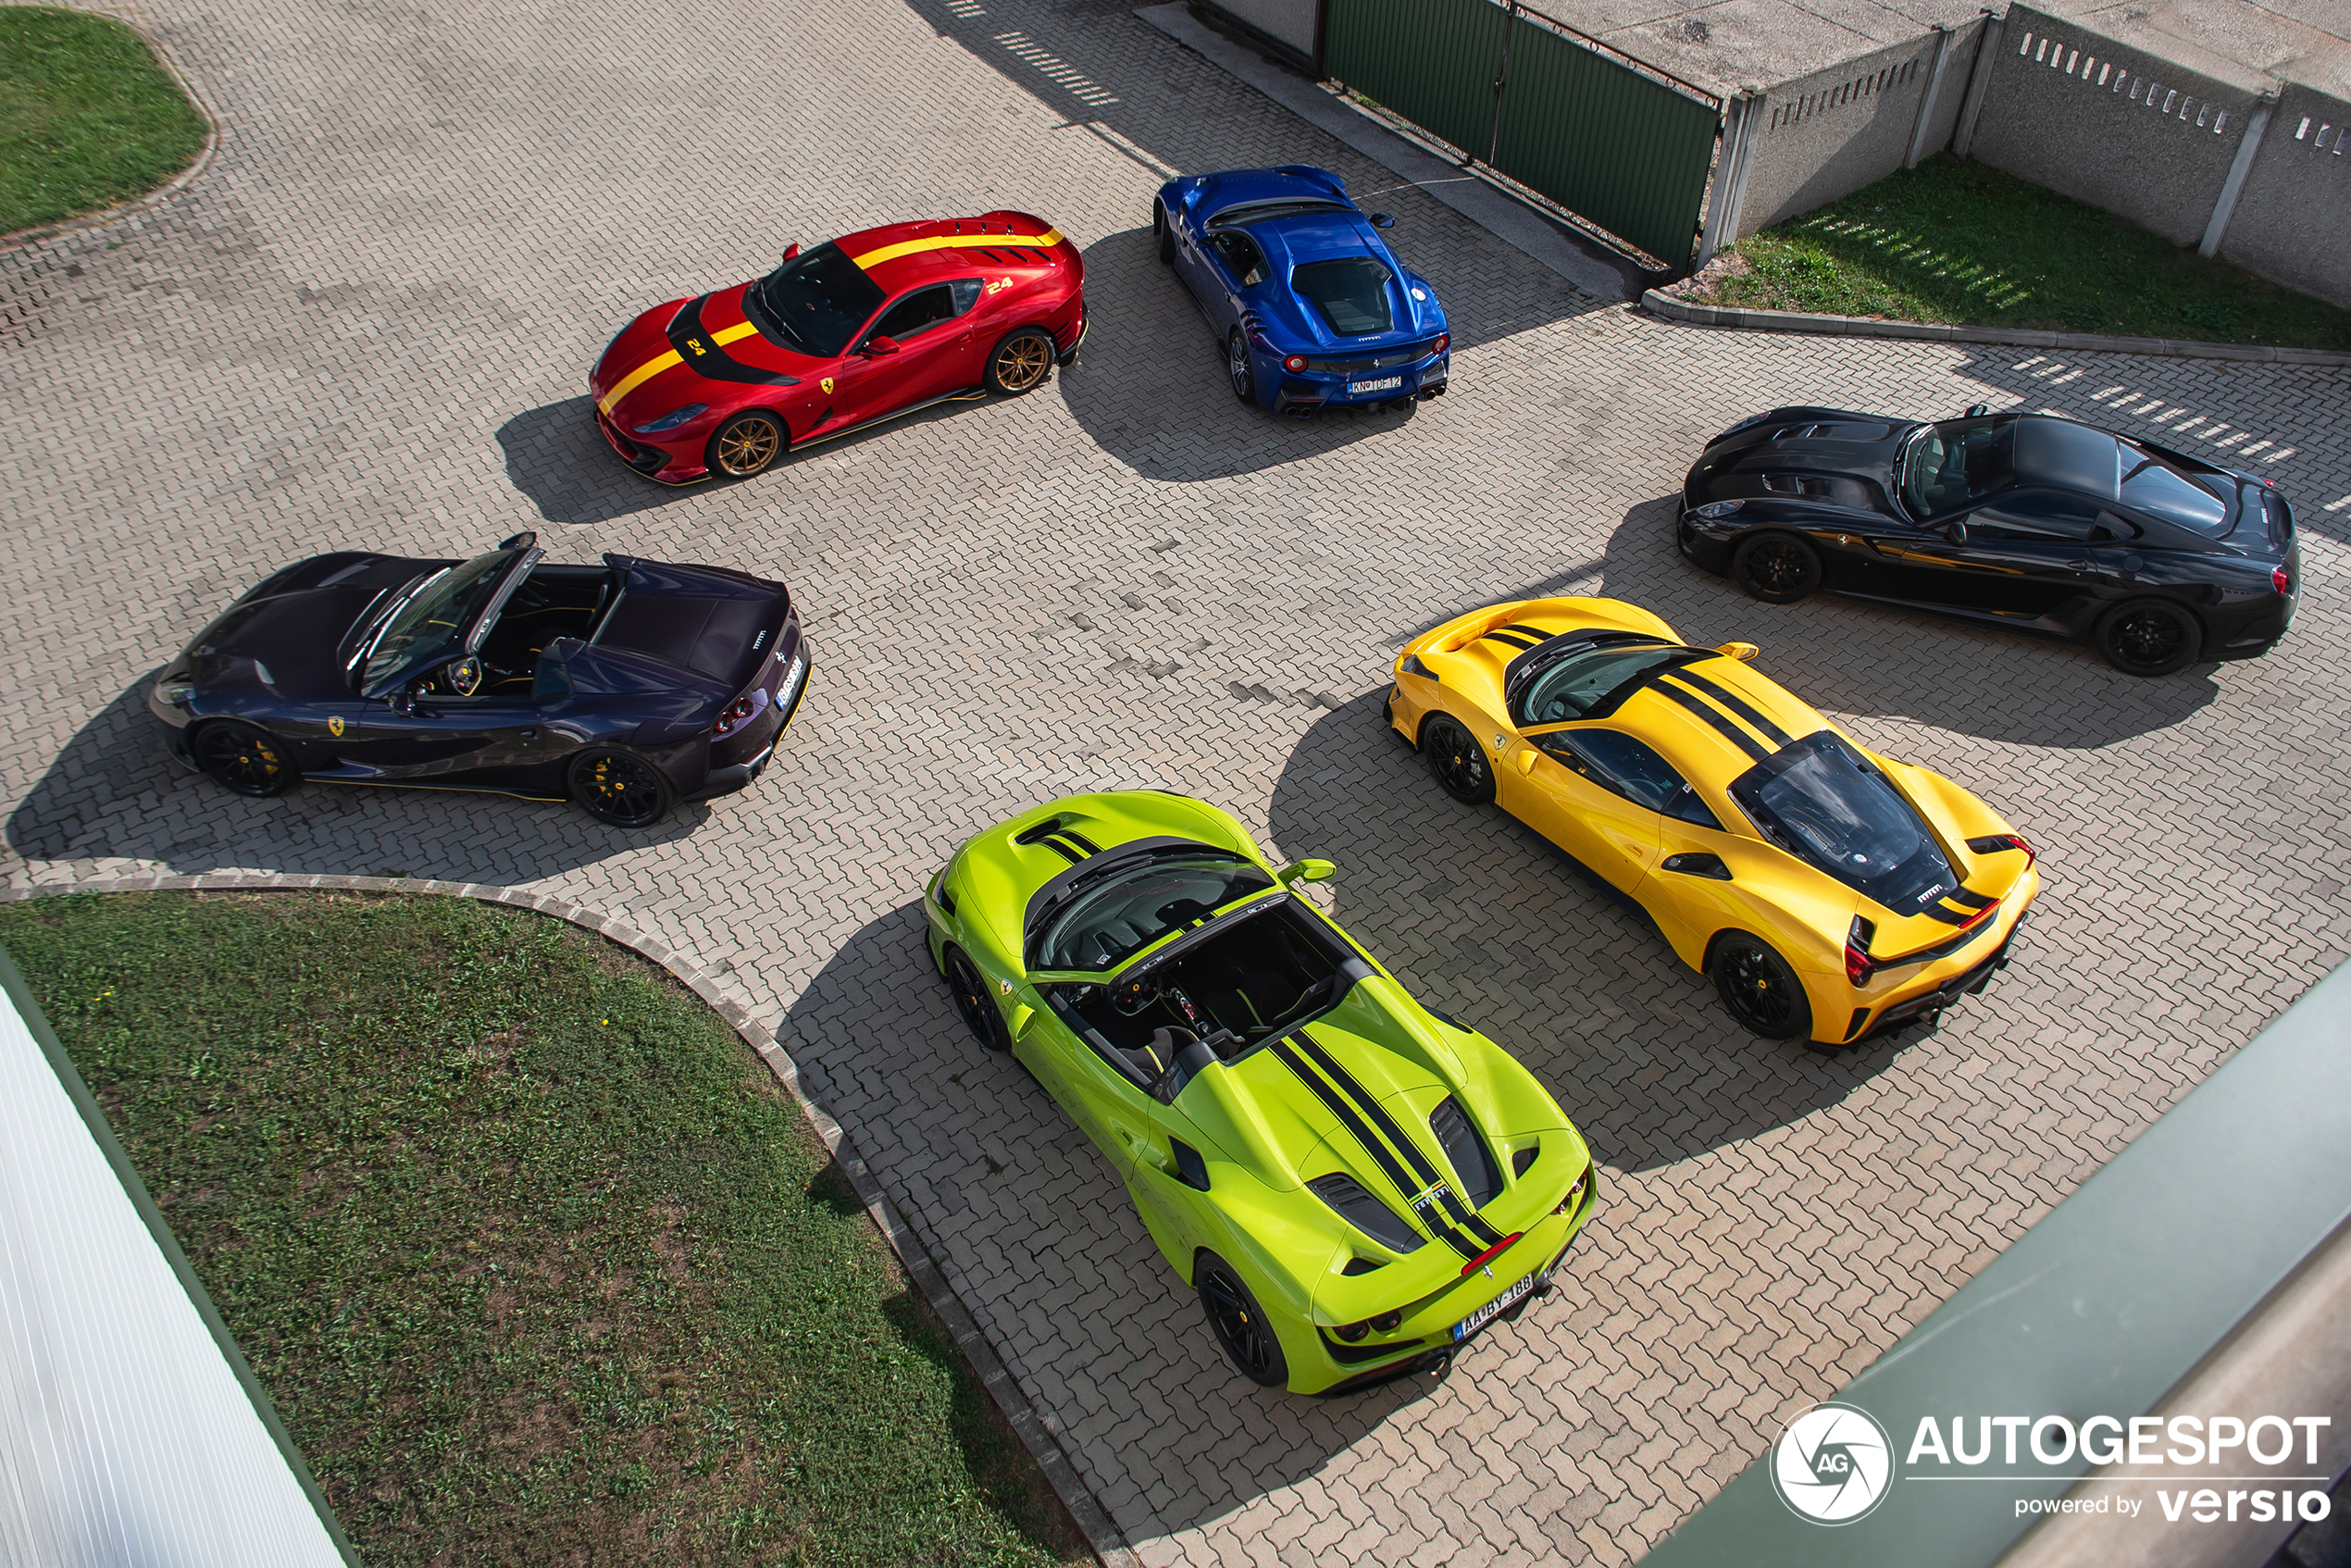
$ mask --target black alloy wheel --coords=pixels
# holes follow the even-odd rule
[[[2176,673],[2196,661],[2201,651],[2202,631],[2192,612],[2166,600],[2146,599],[2126,603],[2108,614],[2098,625],[2096,641],[2098,652],[2117,669],[2135,677],[2158,677]]]
[[[622,828],[643,828],[661,821],[670,811],[674,795],[666,778],[653,765],[635,753],[615,748],[595,748],[582,753],[572,763],[568,775],[570,793],[591,815],[606,823]]]
[[[1822,573],[1819,554],[1807,541],[1785,533],[1767,533],[1742,541],[1733,554],[1731,565],[1734,579],[1753,597],[1767,603],[1790,604],[1806,597],[1819,586]]]
[[[1176,258],[1176,239],[1164,207],[1154,203],[1153,222],[1158,258],[1164,265],[1172,265]]]
[[[707,465],[732,479],[745,479],[758,474],[771,467],[788,444],[782,424],[771,414],[755,410],[740,414],[728,420],[710,438]]]
[[[1238,329],[1229,334],[1226,349],[1227,373],[1238,399],[1245,404],[1254,404],[1257,401],[1253,368],[1245,339]]]
[[[1241,1373],[1262,1387],[1281,1387],[1287,1383],[1287,1361],[1278,1339],[1245,1282],[1232,1267],[1213,1252],[1202,1252],[1196,1264],[1195,1284],[1207,1319],[1221,1347]]]
[[[1455,800],[1473,806],[1489,803],[1495,799],[1496,784],[1493,768],[1478,740],[1452,717],[1440,716],[1426,721],[1420,743],[1435,778]]]
[[[984,378],[989,391],[1000,395],[1020,395],[1045,382],[1059,353],[1053,339],[1040,329],[1029,328],[1014,331],[1000,342],[989,358]]]
[[[946,977],[964,1026],[984,1048],[997,1052],[1010,1051],[1011,1043],[1006,1025],[976,965],[960,949],[949,948],[946,953]]]
[[[1744,933],[1734,933],[1718,943],[1710,968],[1720,997],[1735,1020],[1753,1034],[1766,1039],[1780,1040],[1810,1036],[1812,1012],[1801,983],[1790,965],[1765,942]]]
[[[236,721],[219,721],[205,726],[195,737],[192,750],[202,771],[216,782],[238,794],[255,798],[266,798],[282,794],[301,778],[285,747],[257,727]]]

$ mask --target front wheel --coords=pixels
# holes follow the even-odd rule
[[[2174,674],[2194,663],[2201,651],[2202,630],[2192,612],[2168,601],[2149,599],[2128,603],[2108,613],[2098,625],[2096,640],[2098,652],[2117,669],[2137,677],[2158,677]]]
[[[1058,353],[1052,339],[1041,330],[1028,327],[1008,335],[990,355],[985,377],[989,390],[1000,395],[1016,395],[1026,392],[1043,382]]]
[[[1242,1374],[1262,1387],[1281,1387],[1287,1383],[1287,1361],[1277,1337],[1246,1283],[1233,1267],[1213,1252],[1201,1253],[1196,1265],[1195,1284],[1205,1315],[1221,1347]]]
[[[1720,998],[1739,1025],[1762,1039],[1780,1040],[1810,1036],[1812,1017],[1809,999],[1797,974],[1782,956],[1758,938],[1735,932],[1719,942],[1710,967]]]
[[[748,479],[769,468],[786,447],[783,427],[772,414],[751,410],[728,420],[711,437],[707,466],[733,479]]]
[[[568,774],[571,795],[592,815],[613,826],[640,828],[661,821],[670,811],[674,797],[668,780],[653,765],[635,753],[615,748],[596,748],[583,753],[573,762]]]
[[[1495,772],[1477,740],[1450,716],[1438,716],[1429,719],[1422,731],[1421,745],[1434,777],[1443,789],[1457,801],[1473,805],[1489,804],[1496,797]]]
[[[967,1029],[985,1049],[996,1052],[1010,1051],[1011,1042],[1005,1023],[975,964],[959,949],[948,948],[946,955],[946,976],[959,1013]]]
[[[1808,541],[1789,534],[1771,533],[1745,540],[1734,552],[1731,563],[1732,576],[1744,590],[1759,600],[1774,604],[1791,604],[1805,598],[1820,585],[1822,570],[1819,554]]]
[[[300,779],[287,748],[256,726],[236,721],[218,721],[206,726],[196,735],[192,751],[201,770],[221,787],[250,798],[266,798],[281,794]]]
[[[1245,339],[1239,330],[1236,330],[1228,336],[1226,358],[1228,376],[1237,397],[1244,404],[1254,404],[1257,401],[1253,367]]]

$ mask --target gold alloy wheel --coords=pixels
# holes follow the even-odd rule
[[[1051,343],[1040,333],[1029,332],[1016,335],[999,347],[993,368],[996,380],[1006,392],[1016,393],[1028,391],[1043,379],[1052,356]]]
[[[721,430],[715,442],[718,466],[730,477],[744,478],[760,473],[774,461],[781,443],[777,427],[767,417],[753,415],[739,418]]]

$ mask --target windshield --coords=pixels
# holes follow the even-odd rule
[[[1922,428],[1912,435],[1902,453],[1900,477],[1904,502],[1914,516],[1929,518],[1982,500],[2014,479],[2014,420],[1988,424],[1977,421],[1952,421]]]
[[[504,568],[518,559],[519,552],[511,550],[488,553],[425,577],[391,613],[368,647],[358,689],[368,691],[388,676],[429,663],[437,653],[451,648],[496,586]]]
[[[1328,200],[1286,198],[1278,200],[1240,205],[1219,210],[1209,221],[1219,224],[1250,224],[1314,213],[1332,212],[1351,212],[1355,209],[1346,204]]]
[[[1151,860],[1125,872],[1110,874],[1101,885],[1078,892],[1066,906],[1051,915],[1034,941],[1032,967],[1044,970],[1096,971],[1109,968],[1163,937],[1235,901],[1274,887],[1274,880],[1256,865],[1202,847],[1198,852]]]
[[[2123,504],[2208,537],[2217,537],[2228,531],[2230,509],[2228,503],[2186,472],[2127,440],[2121,443],[2126,464],[2121,478],[2120,497]]]
[[[1740,777],[1729,789],[1733,797],[1773,843],[1902,916],[1922,913],[1941,895],[1959,887],[1959,879],[1911,804],[1859,753],[1833,732],[1824,730],[1784,748]]]
[[[1531,681],[1520,700],[1517,721],[1522,728],[1605,716],[1613,712],[1639,683],[1658,669],[1690,661],[1692,651],[1666,643],[1646,641],[1591,649],[1563,658]]]
[[[884,292],[834,243],[828,243],[786,262],[744,294],[762,307],[756,325],[773,330],[784,345],[814,357],[834,357],[843,351],[859,328],[884,301]]]
[[[1385,266],[1367,256],[1312,262],[1296,268],[1292,274],[1293,288],[1320,311],[1335,335],[1345,337],[1373,335],[1391,330],[1392,319],[1387,287],[1391,276]]]

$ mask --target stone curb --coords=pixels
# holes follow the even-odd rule
[[[691,963],[620,919],[552,895],[491,885],[400,877],[231,871],[193,875],[146,874],[94,877],[82,881],[0,888],[0,903],[86,893],[179,890],[347,890],[452,896],[536,911],[597,933],[664,967],[710,1005],[751,1046],[802,1110],[853,1187],[865,1209],[1038,1463],[1104,1568],[1140,1568],[1122,1532],[1088,1490],[1049,1424],[1011,1375],[916,1234],[902,1221],[843,1128],[804,1092],[798,1068],[771,1029],[761,1025],[718,976]]]
[[[207,128],[205,142],[193,161],[170,181],[144,195],[103,211],[0,235],[0,253],[32,247],[74,232],[107,226],[137,216],[166,204],[189,187],[213,163],[221,140],[221,121],[195,87],[192,78],[160,40],[131,19],[96,6],[75,6],[80,9],[112,19],[130,29],[142,39],[205,120]]]
[[[1651,289],[1642,294],[1639,307],[1665,319],[1689,325],[1872,338],[1997,344],[2048,349],[2281,364],[2340,367],[2351,366],[2351,353],[2104,335],[1926,324],[1785,311],[1727,308],[1686,303]]]

